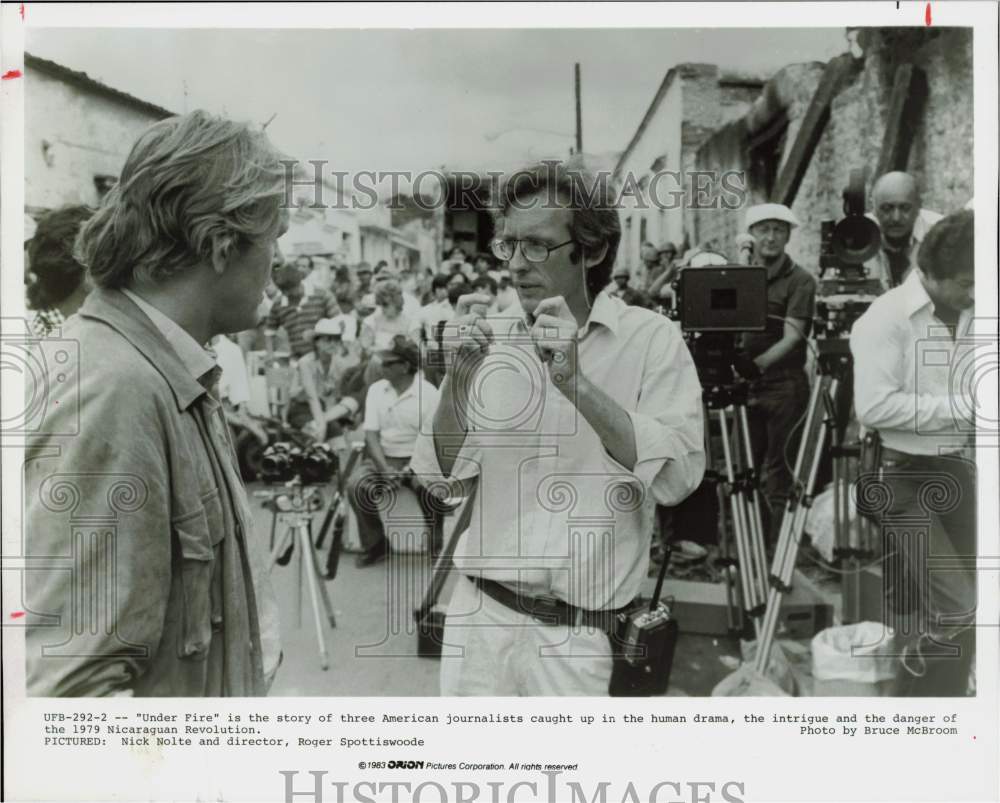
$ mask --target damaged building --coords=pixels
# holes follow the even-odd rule
[[[671,238],[685,247],[708,244],[732,257],[734,237],[742,230],[745,206],[767,200],[789,205],[802,224],[790,241],[789,254],[806,267],[818,265],[821,221],[841,216],[843,192],[852,169],[866,170],[868,191],[878,174],[903,169],[915,176],[921,189],[923,206],[945,214],[963,207],[973,195],[973,93],[972,32],[963,28],[849,28],[850,50],[830,61],[787,65],[763,81],[750,76],[730,76],[709,65],[680,65],[669,74],[619,163],[615,174],[638,173],[643,189],[658,170],[682,170],[699,177],[700,194],[687,176],[683,208],[630,208],[623,211],[623,248],[619,259],[634,267],[641,241]],[[741,173],[746,200],[734,209],[723,192],[721,177]]]

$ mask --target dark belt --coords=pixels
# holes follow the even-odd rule
[[[488,596],[502,605],[518,613],[531,616],[543,624],[550,626],[570,626],[597,629],[607,633],[614,633],[616,625],[616,618],[619,613],[628,610],[629,606],[613,610],[589,610],[574,606],[554,597],[532,597],[520,595],[500,583],[480,577],[467,576],[469,580]]]
[[[915,460],[927,462],[931,462],[943,460],[953,460],[958,457],[963,456],[961,452],[942,454],[931,454],[927,455],[907,453],[885,446],[883,442],[880,452],[880,459],[885,460],[901,461],[908,460]]]

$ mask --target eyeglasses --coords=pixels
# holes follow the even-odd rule
[[[396,365],[400,365],[405,364],[406,360],[396,359],[388,359],[390,360],[382,359],[381,363],[383,367],[390,367]]]
[[[529,240],[510,240],[497,238],[491,242],[491,251],[497,259],[508,261],[512,259],[518,244],[525,260],[532,263],[544,263],[553,251],[575,242],[572,239],[560,244],[553,246]]]

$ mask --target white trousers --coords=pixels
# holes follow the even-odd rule
[[[510,609],[485,594],[467,578],[460,575],[448,608],[441,662],[441,695],[449,696],[607,696],[612,669],[611,647],[607,635],[600,630],[546,625],[529,616]]]

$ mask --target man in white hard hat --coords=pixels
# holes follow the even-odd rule
[[[814,313],[816,281],[813,275],[792,261],[785,251],[792,229],[799,224],[791,210],[782,204],[767,203],[752,207],[747,211],[746,230],[754,239],[754,263],[766,267],[768,318],[765,332],[744,333],[736,368],[746,378],[752,380],[749,414],[755,465],[763,472],[764,494],[771,512],[767,528],[771,545],[775,543],[783,512],[793,481],[784,455],[793,456],[798,448],[798,439],[790,436],[808,405],[809,385],[805,371],[806,343]]]

